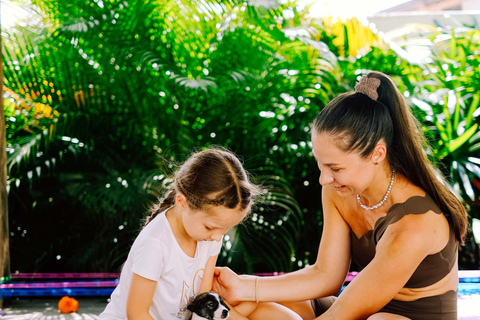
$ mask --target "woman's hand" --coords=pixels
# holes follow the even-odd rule
[[[227,267],[216,267],[214,272],[213,291],[217,292],[220,295],[231,304],[234,306],[243,300],[241,296],[241,290],[243,285],[242,280],[237,274]]]

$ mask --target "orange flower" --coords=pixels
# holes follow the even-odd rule
[[[69,296],[65,296],[61,298],[58,304],[58,308],[61,313],[66,313],[77,312],[79,304],[78,301],[73,298],[67,297]]]

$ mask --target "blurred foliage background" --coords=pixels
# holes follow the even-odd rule
[[[159,198],[173,171],[192,151],[213,145],[225,146],[239,155],[254,181],[268,188],[266,199],[254,208],[249,220],[227,233],[219,264],[230,266],[239,272],[292,271],[314,262],[321,234],[322,216],[318,170],[311,153],[309,126],[319,111],[337,94],[351,90],[359,77],[371,70],[379,70],[391,76],[409,101],[431,143],[428,153],[448,178],[448,183],[469,208],[470,216],[479,218],[480,166],[480,133],[478,129],[480,93],[479,50],[480,30],[467,26],[460,28],[416,26],[387,44],[366,25],[357,20],[311,19],[292,2],[217,0],[83,0],[59,1],[22,0],[23,5],[35,18],[26,23],[2,30],[4,74],[4,110],[6,119],[11,263],[13,272],[86,272],[119,271],[151,205]],[[480,262],[478,247],[470,233],[469,238],[461,249],[459,263],[461,269],[478,269]],[[415,45],[428,54],[422,60],[410,52]]]

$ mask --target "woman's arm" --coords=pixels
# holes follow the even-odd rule
[[[149,310],[153,300],[153,298],[157,284],[157,282],[143,277],[133,273],[132,276],[130,287],[127,299],[127,303],[126,307],[127,317],[130,320],[154,320],[149,313]]]
[[[261,277],[257,280],[252,276],[236,276],[231,270],[224,268],[217,268],[215,272],[216,280],[213,288],[233,304],[239,301],[273,301],[277,302],[309,300],[313,298],[337,294],[343,284],[350,265],[350,229],[331,200],[332,192],[336,192],[330,187],[323,187],[322,198],[324,206],[324,226],[316,263],[301,270],[284,275],[269,277]]]
[[[397,222],[389,226],[377,245],[375,257],[355,278],[346,288],[328,311],[318,319],[363,319],[375,313],[395,297],[403,287],[421,262],[428,255],[437,252],[443,248],[448,240],[449,226],[443,216],[431,212],[421,215],[407,215]]]
[[[315,264],[293,273],[280,276],[264,278],[258,278],[257,297],[260,301],[274,301],[278,302],[291,301],[302,301],[314,298],[328,296],[337,294],[341,289],[347,275],[351,260],[350,251],[350,228],[343,218],[332,200],[336,193],[329,185],[322,188],[322,197],[324,221],[323,227],[322,236]]]

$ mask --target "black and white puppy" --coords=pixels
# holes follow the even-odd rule
[[[222,320],[228,318],[230,309],[223,300],[223,298],[216,293],[210,292],[206,292],[195,295],[190,303],[188,304],[187,309],[192,313],[191,320],[199,320],[203,319],[212,320]]]

